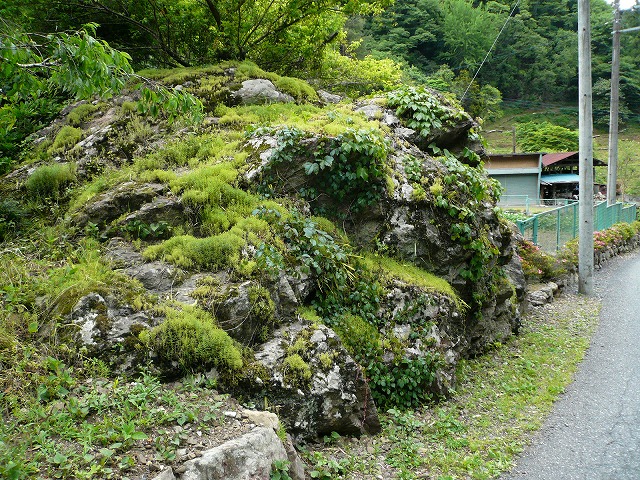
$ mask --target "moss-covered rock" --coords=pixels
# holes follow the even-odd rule
[[[353,435],[379,432],[380,426],[377,411],[362,369],[347,352],[335,332],[324,325],[315,325],[304,322],[299,322],[277,329],[272,339],[256,349],[255,359],[263,367],[270,377],[244,386],[249,396],[257,402],[266,398],[278,408],[279,415],[289,433],[299,439],[310,439],[334,432]]]

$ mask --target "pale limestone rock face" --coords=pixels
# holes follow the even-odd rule
[[[348,354],[334,331],[323,325],[314,325],[301,321],[276,330],[271,340],[256,348],[255,359],[268,370],[270,378],[266,379],[262,389],[253,393],[256,401],[267,396],[273,405],[277,405],[280,417],[283,421],[288,432],[298,439],[310,439],[333,431],[343,434],[375,433],[381,429],[375,406],[371,399],[371,394],[362,369]],[[311,370],[311,378],[302,384],[291,382],[283,366],[289,353],[287,349],[299,339],[305,339],[305,349],[300,354],[305,360]],[[323,364],[320,357],[323,353],[331,359],[331,365]]]
[[[234,93],[234,97],[242,103],[247,105],[256,104],[283,103],[293,102],[294,98],[277,90],[275,86],[270,80],[262,79],[244,80],[241,88]]]
[[[276,434],[273,428],[260,426],[239,437],[207,451],[202,456],[186,462],[179,468],[181,480],[244,480],[269,479],[274,461],[287,460],[291,462],[288,473],[293,480],[304,480],[304,473],[302,463],[292,446],[289,439],[284,443]],[[171,469],[166,469],[152,480],[176,480],[175,475]],[[267,412],[253,412],[257,413],[269,413]]]
[[[153,324],[153,319],[143,312],[136,312],[132,308],[118,304],[115,298],[111,297],[104,298],[96,293],[91,293],[79,299],[69,315],[70,320],[66,332],[71,338],[85,346],[92,353],[99,356],[107,353],[116,345],[121,344],[132,332],[133,327],[147,328]]]

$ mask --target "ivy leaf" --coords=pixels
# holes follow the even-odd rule
[[[316,173],[319,171],[319,167],[317,163],[307,162],[303,165],[305,172],[306,175],[311,175]]]

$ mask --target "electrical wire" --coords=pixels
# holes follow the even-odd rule
[[[466,89],[461,99],[465,98],[467,93],[480,71],[482,67],[486,61],[497,42],[504,29],[505,29],[509,21],[513,15],[521,0],[517,0],[516,3],[510,13],[504,24],[496,37],[494,41],[477,70]]]

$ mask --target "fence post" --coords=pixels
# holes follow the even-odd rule
[[[538,216],[535,216],[533,221],[532,232],[532,239],[533,243],[537,245],[538,243]]]
[[[556,220],[556,251],[559,250],[560,246],[560,240],[561,220],[561,210],[566,207],[562,207],[557,209]]]

